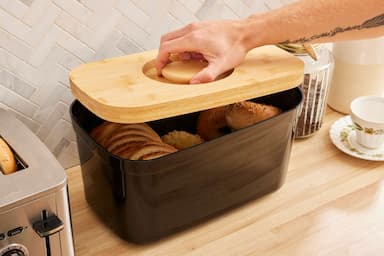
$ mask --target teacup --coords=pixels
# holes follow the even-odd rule
[[[367,148],[374,149],[383,146],[384,142],[384,97],[376,96],[364,96],[356,98],[352,101],[350,106],[351,118],[355,127],[356,133],[357,142],[361,145]]]

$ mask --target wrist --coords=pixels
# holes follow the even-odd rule
[[[266,21],[263,17],[263,15],[253,15],[245,19],[241,20],[242,26],[242,30],[241,37],[242,43],[247,51],[248,51],[256,47],[268,44],[268,38],[267,27],[265,23]]]

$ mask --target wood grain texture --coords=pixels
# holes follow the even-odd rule
[[[159,81],[147,77],[143,72],[153,65],[152,61],[156,58],[157,51],[151,51],[85,64],[73,69],[70,75],[71,90],[76,98],[91,111],[105,120],[122,123],[134,123],[150,121],[198,111],[258,97],[289,89],[297,86],[302,82],[304,65],[302,61],[288,53],[274,46],[264,46],[250,51],[243,63],[236,67],[230,75],[220,80],[208,83],[196,85],[184,85],[168,83],[163,80]]]
[[[342,116],[338,113],[328,110],[321,130],[311,138],[295,141],[286,182],[280,190],[224,214],[219,217],[155,243],[139,246],[121,240],[102,224],[88,206],[84,197],[81,174],[78,166],[68,170],[70,199],[71,204],[75,246],[78,256],[125,255],[152,256],[208,255],[233,256],[237,255],[298,256],[343,256],[382,256],[384,251],[384,224],[383,220],[384,204],[384,166],[382,162],[371,162],[350,157],[335,148],[328,137],[329,128],[334,121]]]

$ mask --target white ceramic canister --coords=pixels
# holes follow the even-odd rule
[[[373,95],[380,96],[384,96],[384,37],[366,40],[338,42],[333,44],[334,66],[334,70],[328,98],[328,105],[333,109],[344,114],[348,114],[352,100],[360,96]]]

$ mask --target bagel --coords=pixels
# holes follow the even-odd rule
[[[225,134],[221,130],[221,129],[227,126],[226,118],[225,117],[226,107],[218,107],[200,112],[197,122],[197,134],[205,140],[211,140],[219,137]]]
[[[161,137],[162,141],[170,145],[171,145],[180,150],[200,144],[205,141],[198,135],[196,135],[183,131],[175,131],[177,130],[167,133],[169,134],[164,135]]]
[[[227,106],[225,110],[225,117],[227,125],[232,129],[236,130],[247,127],[256,123],[272,117],[277,115],[281,113],[281,110],[275,106],[256,103],[248,101],[236,103]]]
[[[12,151],[6,142],[1,138],[0,139],[0,170],[6,175],[13,173],[17,171],[17,166],[16,161],[14,155]]]

